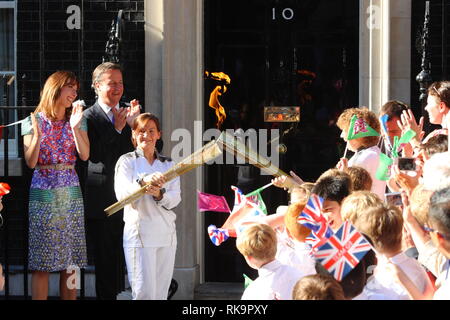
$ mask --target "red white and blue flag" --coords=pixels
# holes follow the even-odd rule
[[[209,227],[208,225],[208,234],[211,240],[214,245],[218,246],[225,241],[230,237],[230,233],[228,229],[218,228],[214,225],[210,225]]]
[[[301,214],[298,216],[297,222],[301,224],[312,230],[312,234],[306,238],[306,242],[312,245],[313,249],[319,245],[322,245],[327,239],[333,235],[333,231],[329,226],[325,217],[322,213],[323,203],[323,199],[315,194],[311,194],[311,195]]]
[[[217,246],[218,246],[230,237],[236,237],[238,233],[242,232],[248,224],[253,223],[266,216],[259,206],[244,195],[239,188],[232,186],[231,187],[235,194],[234,208],[227,219],[221,227],[219,228],[213,225],[208,226],[208,234],[212,242]]]
[[[336,280],[341,281],[360,261],[372,247],[362,234],[358,232],[354,226],[349,221],[345,221],[339,230],[329,238],[327,242],[319,247],[317,251],[313,252],[315,258],[334,276]]]
[[[234,212],[242,206],[244,205],[244,200],[246,200],[246,198],[245,196],[240,189],[235,186],[231,186],[231,188],[234,192],[234,204],[232,212]]]

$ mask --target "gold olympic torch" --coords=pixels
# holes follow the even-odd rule
[[[167,182],[192,170],[200,166],[205,163],[214,159],[223,153],[221,149],[214,139],[200,149],[193,153],[189,156],[181,161],[165,172],[163,174]],[[127,205],[137,200],[144,195],[148,184],[142,187],[130,195],[123,199],[115,203],[104,210],[109,217],[116,212],[120,210]]]
[[[243,158],[249,163],[261,169],[267,173],[275,177],[286,176],[287,178],[284,184],[285,187],[290,188],[294,186],[298,186],[299,184],[287,174],[283,171],[277,167],[268,160],[230,134],[225,132],[222,132],[217,141],[218,144],[229,153],[234,154]]]

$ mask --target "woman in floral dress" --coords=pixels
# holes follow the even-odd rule
[[[60,291],[61,299],[76,299],[75,271],[74,267],[82,268],[86,267],[87,261],[84,222],[84,212],[83,201],[78,177],[74,168],[77,155],[83,160],[87,160],[89,156],[89,142],[87,134],[87,124],[82,115],[83,110],[81,104],[71,105],[77,96],[78,82],[73,72],[59,71],[52,74],[47,80],[41,93],[40,103],[34,113],[30,115],[22,125],[22,134],[24,138],[24,152],[27,165],[34,170],[30,188],[29,211],[29,268],[32,272],[32,299],[47,299],[48,293],[48,281],[50,272],[60,272]]]

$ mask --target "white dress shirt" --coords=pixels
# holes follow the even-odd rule
[[[292,294],[293,288],[298,280],[305,276],[301,271],[293,267],[281,264],[278,260],[274,260],[262,266],[258,271],[259,277],[246,288],[241,299],[244,300],[292,300]]]
[[[160,247],[172,245],[176,242],[176,231],[175,224],[176,216],[172,209],[176,207],[181,201],[180,188],[180,178],[178,177],[164,184],[166,191],[160,201],[155,201],[151,195],[146,194],[131,204],[125,206],[123,218],[125,223],[123,239],[123,243],[124,247]],[[121,156],[116,165],[114,186],[117,199],[120,200],[141,188],[137,180],[148,174],[159,172],[163,173],[173,166],[174,162],[157,154],[157,157],[151,165],[144,156],[142,151],[139,148],[134,151]]]
[[[357,166],[362,167],[368,171],[372,179],[372,186],[371,191],[379,196],[383,201],[386,188],[386,181],[379,180],[376,178],[376,174],[379,164],[380,152],[381,152],[378,146],[375,146],[356,152],[353,156],[348,162],[348,167]]]
[[[102,109],[112,122],[113,122],[113,114],[111,110],[112,108],[104,103],[102,101],[98,100],[98,103]],[[117,110],[119,109],[119,102],[114,108]]]
[[[390,270],[387,264],[390,261],[382,255],[377,255],[378,263],[374,271],[374,275],[369,278],[365,287],[360,295],[354,298],[354,300],[411,300],[405,288],[395,280],[394,276]],[[431,282],[424,269],[416,259],[409,257],[403,252],[389,259],[391,262],[401,268],[401,269],[411,280],[418,289],[423,293],[428,286],[431,286]]]
[[[113,124],[114,124],[113,118],[114,116],[112,110],[112,108],[101,101],[99,100],[97,101],[100,106],[105,113]],[[119,103],[113,107],[117,110],[120,108]],[[115,129],[118,133],[121,133],[121,130]]]

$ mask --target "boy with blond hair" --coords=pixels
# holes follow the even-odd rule
[[[353,191],[349,196],[344,199],[341,205],[341,212],[342,220],[348,220],[358,229],[360,221],[364,220],[364,215],[366,211],[370,208],[384,205],[382,200],[375,194],[369,191],[360,191]]]
[[[437,272],[437,277],[436,284],[437,290],[430,290],[424,292],[414,283],[412,278],[396,266],[393,266],[393,271],[397,279],[407,290],[412,299],[424,299],[445,300],[450,300],[450,215],[450,188],[445,188],[435,192],[431,197],[428,221],[428,225],[425,229],[429,232],[432,242],[444,259],[436,257],[435,261]]]
[[[420,292],[426,292],[432,285],[424,269],[417,260],[407,256],[402,250],[402,241],[403,219],[401,211],[397,207],[385,205],[370,207],[364,215],[364,219],[358,219],[357,229],[368,236],[372,242],[377,255],[378,263],[374,270],[374,274],[368,281],[362,293],[354,299],[359,300],[408,300],[409,296],[406,290],[394,278],[391,265],[394,264],[406,274],[416,286]]]
[[[302,272],[293,267],[281,264],[275,257],[277,250],[277,237],[275,231],[269,226],[265,224],[255,224],[250,226],[240,233],[237,238],[236,245],[239,251],[244,257],[249,266],[258,270],[259,277],[246,288],[241,299],[244,300],[292,300],[292,290],[296,282],[305,275]]]

